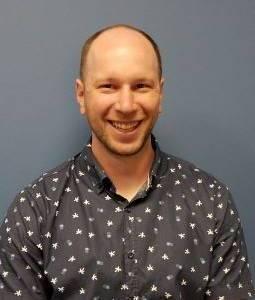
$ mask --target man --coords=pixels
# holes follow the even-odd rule
[[[82,115],[86,116],[92,131],[91,137],[84,149],[66,162],[44,174],[22,190],[11,205],[1,228],[0,299],[9,299],[104,299],[248,299],[254,295],[249,269],[246,246],[238,214],[228,188],[216,178],[188,162],[161,151],[152,131],[161,109],[164,82],[159,51],[157,45],[146,33],[128,25],[116,25],[102,30],[89,38],[82,49],[80,76],[76,81],[76,96]]]

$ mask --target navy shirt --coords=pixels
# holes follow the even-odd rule
[[[155,158],[150,171],[149,185],[142,189],[129,201],[116,193],[116,189],[107,175],[100,167],[91,150],[91,138],[81,152],[59,166],[45,173],[23,189],[14,199],[2,224],[0,231],[0,299],[22,299],[26,300],[49,299],[66,299],[70,300],[89,299],[117,300],[130,299],[136,300],[155,299],[210,299],[227,300],[247,299],[255,294],[251,279],[244,236],[237,210],[228,187],[211,175],[191,163],[161,151],[155,137],[151,135]]]

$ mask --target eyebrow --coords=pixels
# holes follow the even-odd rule
[[[116,81],[114,78],[110,77],[108,78],[100,78],[95,80],[95,84],[100,84],[98,83],[107,82],[105,81],[110,82]]]
[[[109,78],[101,78],[96,80],[95,83],[96,84],[98,84],[104,82],[114,82],[119,81],[119,80],[112,77],[107,77]],[[144,78],[140,77],[142,78],[138,78],[133,81],[138,82],[147,82],[151,84],[154,84],[154,80],[150,78]]]

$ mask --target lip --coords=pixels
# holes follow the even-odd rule
[[[108,121],[111,126],[111,128],[112,128],[117,132],[121,134],[122,133],[126,135],[130,135],[135,133],[140,126],[142,122],[142,120],[129,121],[129,122],[126,121],[126,123],[134,122],[139,122],[137,126],[132,129],[133,130],[119,129],[117,128],[112,125],[112,121],[113,122],[115,121],[109,120]],[[116,121],[119,122],[123,122],[121,121]],[[125,122],[124,120],[123,124]]]
[[[118,120],[108,120],[108,122],[120,122],[125,123],[136,122],[140,122],[143,120],[128,120],[130,121],[124,120],[126,121]]]

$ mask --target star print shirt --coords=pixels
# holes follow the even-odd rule
[[[96,160],[91,149],[91,138],[80,153],[38,178],[18,193],[8,210],[0,230],[0,299],[6,300],[21,299],[27,300],[56,299],[80,300],[81,299],[103,300],[182,299],[229,299],[234,300],[251,298],[254,294],[250,273],[245,242],[240,220],[230,192],[226,185],[191,163],[161,151],[155,137],[151,135],[155,156],[150,172],[150,179],[148,187],[138,191],[131,202],[116,193],[116,189]]]

